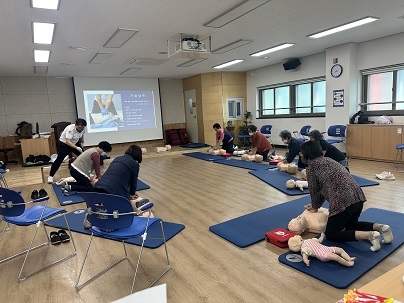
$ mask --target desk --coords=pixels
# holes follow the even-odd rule
[[[404,302],[404,283],[403,279],[404,271],[404,262],[401,264],[360,288],[359,291],[363,292],[382,296],[387,297],[391,297],[398,301]]]
[[[20,140],[21,144],[22,158],[24,164],[26,162],[26,158],[30,155],[38,156],[39,155],[45,155],[50,156],[49,138],[37,138],[33,139],[22,139]]]

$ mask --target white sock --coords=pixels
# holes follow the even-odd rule
[[[372,246],[369,248],[373,251],[378,251],[380,248],[380,233],[376,231],[370,231],[369,234],[369,241],[371,242]]]
[[[381,231],[382,236],[383,234],[383,238],[382,242],[385,244],[391,243],[392,242],[394,238],[392,232],[392,231],[389,225],[383,225]]]

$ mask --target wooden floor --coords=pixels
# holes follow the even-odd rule
[[[177,303],[206,302],[336,302],[347,291],[334,288],[279,263],[278,256],[286,251],[263,241],[244,249],[238,248],[210,232],[209,226],[274,205],[295,199],[280,192],[241,169],[212,163],[184,156],[178,151],[161,154],[149,154],[141,164],[140,179],[152,187],[148,190],[140,191],[139,195],[146,197],[155,203],[154,214],[167,221],[185,224],[186,228],[167,243],[172,268],[158,283],[167,283],[168,302]],[[18,283],[17,278],[22,257],[0,265],[0,302],[110,302],[129,294],[134,270],[134,260],[139,248],[128,244],[128,252],[133,260],[123,262],[78,292],[73,288],[89,237],[74,233],[74,239],[78,249],[77,256],[29,279]],[[395,174],[396,181],[381,181],[381,185],[363,188],[368,200],[365,204],[365,208],[376,207],[404,213],[404,173],[396,173],[393,164],[360,160],[350,160],[351,173],[365,178],[374,179],[374,174],[389,170]],[[11,165],[6,177],[10,187],[20,189],[27,200],[32,190],[45,188],[51,196],[50,205],[59,206],[51,186],[41,183],[40,167],[23,168]],[[142,289],[162,269],[163,251],[162,247],[156,249],[144,249],[138,290]],[[94,240],[93,253],[88,269],[93,272],[114,258],[122,247],[119,243],[98,238]],[[404,251],[402,247],[354,283],[350,288],[359,288],[404,261]],[[13,228],[0,243],[0,251],[2,256],[17,250],[31,235],[26,228]],[[66,244],[37,250],[34,254],[34,266],[40,265],[44,257],[50,258],[67,250]],[[86,207],[83,203],[65,207],[69,211]],[[66,168],[61,168],[55,178],[68,175]]]

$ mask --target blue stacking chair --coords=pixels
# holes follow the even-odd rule
[[[124,197],[109,194],[99,193],[80,193],[87,205],[87,219],[91,224],[91,234],[86,253],[76,283],[76,289],[79,290],[121,262],[128,258],[125,243],[126,239],[142,237],[142,242],[139,253],[132,285],[131,293],[133,292],[140,262],[145,241],[147,238],[147,232],[149,228],[155,224],[160,223],[162,237],[164,244],[167,266],[162,274],[151,283],[148,288],[152,286],[170,269],[170,265],[163,226],[161,218],[150,218],[151,210],[153,204],[151,203],[142,207],[142,211],[148,210],[148,216],[144,217],[134,216],[137,214],[134,210],[129,200]],[[119,240],[123,243],[124,255],[113,263],[81,284],[79,284],[81,275],[88,256],[92,240],[94,235],[100,236],[109,239]]]
[[[250,144],[250,136],[247,129],[243,129],[243,131],[239,133],[239,135],[237,136],[242,145],[243,148],[249,146]]]
[[[22,281],[48,268],[72,257],[76,254],[76,249],[70,230],[68,223],[65,216],[66,210],[62,209],[54,208],[47,206],[49,198],[48,196],[30,201],[26,202],[18,192],[7,188],[0,188],[0,214],[6,223],[0,238],[0,241],[6,232],[10,230],[10,225],[25,227],[32,225],[36,225],[34,233],[27,250],[23,251],[0,261],[1,264],[18,256],[25,254],[24,260],[18,276],[18,281]],[[58,215],[63,215],[65,219],[67,229],[70,235],[70,242],[73,248],[72,252],[68,255],[48,265],[43,266],[42,268],[23,277],[22,276],[23,270],[30,252],[41,247],[48,246],[50,241],[44,222],[48,219]],[[48,241],[33,247],[33,243],[37,232],[42,224],[43,227]],[[36,203],[41,204],[26,208],[27,205],[32,203]],[[41,261],[36,258],[35,263],[41,263]]]
[[[7,188],[8,186],[5,176],[6,170],[5,170],[2,168],[0,168],[0,185],[1,183],[4,185],[2,186]]]
[[[396,147],[397,152],[396,153],[395,162],[395,166],[398,172],[404,172],[399,170],[399,166],[404,164],[403,161],[403,156],[404,144],[397,144]]]
[[[273,144],[271,139],[271,135],[272,125],[263,125],[260,130],[260,131],[270,142],[272,146]]]
[[[297,139],[301,141],[307,141],[309,138],[309,134],[311,127],[311,125],[306,125],[301,128],[300,132],[298,131],[293,131],[294,134]]]
[[[342,143],[345,145],[345,140],[346,126],[344,125],[332,125],[328,128],[327,135],[328,133],[328,137],[333,137],[338,139],[328,138],[326,141],[331,144]]]

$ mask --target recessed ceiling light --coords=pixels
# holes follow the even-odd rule
[[[283,49],[293,46],[294,44],[289,43],[285,43],[280,45],[255,53],[249,55],[251,56],[256,57],[257,57],[270,53]]]
[[[31,0],[31,5],[33,8],[50,9],[54,10],[58,10],[59,6],[59,0]]]
[[[219,28],[235,20],[257,8],[261,6],[270,1],[271,0],[242,0],[237,4],[227,10],[209,21],[203,24],[203,26],[210,27]]]
[[[115,32],[108,40],[103,46],[103,47],[108,48],[119,48],[123,46],[126,42],[138,32],[138,30],[130,29],[118,28]]]
[[[134,57],[130,59],[124,64],[131,65],[129,64],[133,64],[137,62],[141,60],[140,59],[135,57]]]
[[[62,62],[61,65],[74,66],[74,63]]]
[[[203,61],[207,60],[207,58],[199,58],[195,59],[192,59],[183,63],[179,65],[176,66],[178,67],[188,67]]]
[[[359,26],[369,23],[379,20],[381,19],[376,17],[370,17],[370,16],[364,18],[347,23],[330,29],[309,35],[306,37],[315,38],[319,38],[332,34],[342,31]]]
[[[166,51],[161,51],[163,52],[158,52],[158,54],[165,55],[169,53]]]
[[[92,64],[102,64],[112,55],[109,53],[97,53],[90,61],[89,63]]]
[[[70,50],[74,50],[85,51],[86,49],[85,47],[79,46],[69,46],[68,50],[69,49]]]
[[[34,61],[37,62],[49,62],[50,52],[49,50],[34,50]]]
[[[131,75],[140,70],[142,69],[140,68],[130,68],[120,73],[122,75]]]
[[[228,44],[218,48],[212,51],[213,54],[221,54],[229,51],[242,46],[249,43],[253,42],[253,40],[244,39],[240,39],[238,40],[237,40]]]
[[[50,23],[32,22],[33,42],[37,44],[52,44],[53,36],[55,27],[55,23]]]
[[[237,59],[235,60],[233,60],[229,62],[212,67],[216,69],[221,69],[232,65],[237,64],[244,61],[245,60]]]

